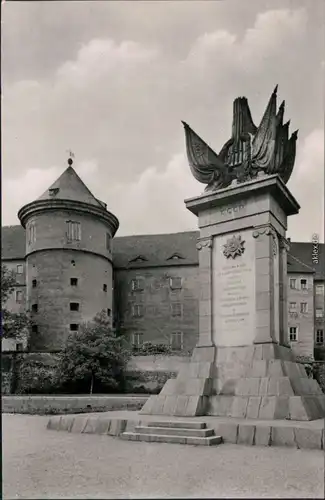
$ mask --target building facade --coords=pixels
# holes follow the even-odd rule
[[[70,166],[54,184],[37,200],[23,207],[18,213],[22,226],[2,227],[2,263],[15,272],[17,279],[16,289],[8,301],[7,306],[11,311],[29,311],[33,323],[29,348],[34,351],[55,351],[61,349],[69,332],[77,330],[82,322],[90,320],[98,312],[104,309],[112,319],[112,325],[127,337],[134,346],[140,346],[145,342],[169,344],[174,351],[191,352],[197,342],[199,325],[199,284],[197,239],[199,235],[197,231],[169,234],[114,237],[118,227],[118,219],[107,210],[106,205],[95,198]],[[315,346],[324,346],[324,245],[319,243],[317,266],[313,260],[313,243],[292,243],[288,256],[288,325],[290,342],[297,355],[313,357]],[[18,347],[9,341],[2,341],[3,350]]]

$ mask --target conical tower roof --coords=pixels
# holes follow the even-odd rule
[[[70,165],[56,181],[36,200],[50,200],[52,199],[77,201],[89,204],[98,207],[102,207],[102,204],[95,198],[91,192],[80,178],[71,165]]]

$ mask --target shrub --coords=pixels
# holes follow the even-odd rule
[[[54,367],[46,365],[40,361],[32,360],[25,358],[19,364],[19,374],[16,391],[14,392],[21,394],[44,394],[55,393],[59,388],[59,383],[57,379]]]

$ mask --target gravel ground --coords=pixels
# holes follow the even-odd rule
[[[233,498],[324,498],[324,454],[320,451],[279,448],[260,448],[225,444],[209,448],[172,444],[126,442],[117,438],[93,435],[81,435],[45,430],[48,417],[2,414],[3,438],[3,499],[26,498],[52,499],[61,498],[153,498],[157,497],[172,498],[188,497]]]

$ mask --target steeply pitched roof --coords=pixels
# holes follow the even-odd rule
[[[176,266],[190,264],[194,265],[198,264],[198,258],[196,245],[199,232],[197,231],[177,233],[150,235],[138,235],[113,238],[113,259],[114,267],[119,268],[141,267]],[[179,254],[184,258],[180,259],[169,259],[175,254]],[[132,262],[138,256],[146,257],[146,261],[137,260]]]
[[[167,234],[130,236],[117,237],[113,239],[113,262],[115,268],[132,268],[168,266],[193,265],[198,265],[198,252],[196,248],[197,239],[199,235],[198,231]],[[313,263],[313,243],[291,242],[290,250],[288,254],[288,273],[311,273],[315,270],[315,279],[325,279],[325,245],[320,243],[318,247],[318,264]],[[2,227],[2,259],[25,259],[25,231],[20,225]],[[174,254],[180,255],[183,259],[171,259]],[[140,256],[148,260],[137,259]]]
[[[1,256],[2,259],[24,259],[25,257],[26,250],[25,233],[25,229],[19,225],[13,226],[6,226],[2,227],[1,232],[1,243],[2,247]]]
[[[322,242],[317,245],[318,251],[318,263],[313,262],[313,249],[314,251],[313,243],[309,242],[291,242],[289,252],[305,264],[311,268],[315,271],[314,279],[324,279],[325,273],[325,246]],[[301,272],[296,270],[291,271],[291,266],[288,266],[288,272]]]
[[[103,208],[103,204],[98,201],[93,195],[71,166],[69,166],[63,173],[37,200],[60,199],[78,201],[86,203]]]

